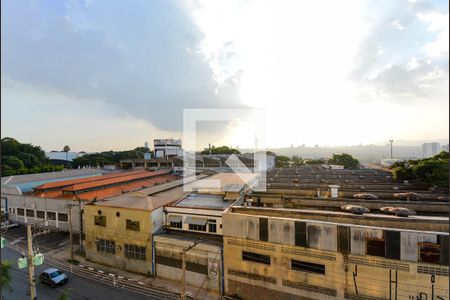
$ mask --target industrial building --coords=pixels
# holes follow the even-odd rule
[[[23,224],[33,220],[47,220],[42,225],[53,229],[65,231],[69,230],[68,221],[72,213],[72,231],[79,233],[83,229],[83,210],[85,203],[103,200],[110,197],[175,180],[176,176],[170,174],[169,170],[162,170],[154,172],[145,171],[117,172],[101,171],[106,174],[98,172],[92,176],[92,170],[73,170],[79,172],[65,171],[69,174],[83,174],[75,176],[55,178],[63,172],[53,174],[54,178],[48,178],[51,174],[41,175],[34,180],[22,182],[14,181],[15,177],[9,181],[5,180],[2,186],[2,206],[7,207],[9,220]]]
[[[192,190],[192,192],[164,207],[165,228],[162,232],[154,236],[154,244],[156,257],[155,262],[155,274],[159,277],[178,281],[182,279],[181,256],[183,252],[189,249],[186,253],[186,283],[192,286],[224,293],[223,278],[223,247],[222,234],[223,230],[222,215],[233,205],[241,203],[246,193],[252,189],[258,182],[258,175],[247,173],[221,173],[192,183],[188,188]]]
[[[225,275],[225,290],[228,295],[237,296],[241,299],[396,299],[431,299],[432,294],[437,299],[446,299],[448,295],[448,217],[411,217],[407,218],[375,214],[355,215],[351,213],[274,208],[233,207],[223,215]]]

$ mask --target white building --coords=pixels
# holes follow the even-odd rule
[[[445,145],[443,145],[441,149],[442,151],[449,152],[449,144]]]
[[[436,155],[439,154],[441,147],[440,148],[440,143],[434,142],[430,143],[426,143],[422,144],[422,157],[424,158],[428,158]]]
[[[165,157],[182,156],[183,154],[182,146],[181,144],[181,140],[177,139],[155,139],[154,142],[154,150],[155,156],[156,158]]]

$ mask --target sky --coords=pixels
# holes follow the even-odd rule
[[[185,109],[202,109],[207,120],[209,109],[256,109],[265,111],[265,129],[241,120],[226,122],[200,122],[197,131],[198,148],[208,144],[250,147],[256,143],[252,135],[255,130],[264,130],[266,147],[280,147],[294,145],[348,145],[385,143],[389,140],[422,140],[445,139],[449,134],[449,14],[447,1],[395,0],[347,1],[166,0],[107,1],[85,0],[54,1],[50,0],[1,1],[1,137],[13,137],[22,142],[37,144],[47,151],[60,149],[67,144],[75,151],[95,151],[132,149],[156,138],[181,138],[183,134],[183,113]]]

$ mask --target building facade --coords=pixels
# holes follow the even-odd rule
[[[448,218],[430,218],[423,221],[382,217],[364,218],[342,213],[333,216],[331,212],[321,216],[321,212],[302,214],[287,210],[238,208],[234,208],[223,216],[224,230],[225,292],[229,295],[237,296],[241,299],[414,299],[448,299]]]
[[[428,158],[437,155],[441,150],[440,143],[434,142],[430,143],[426,143],[422,144],[422,158]]]

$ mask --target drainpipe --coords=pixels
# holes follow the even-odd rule
[[[155,277],[156,277],[155,266],[156,266],[155,261],[155,248],[154,235],[152,234],[151,242],[152,244],[152,276]]]
[[[224,296],[225,294],[224,277],[224,247],[222,244],[221,249],[221,295]]]

